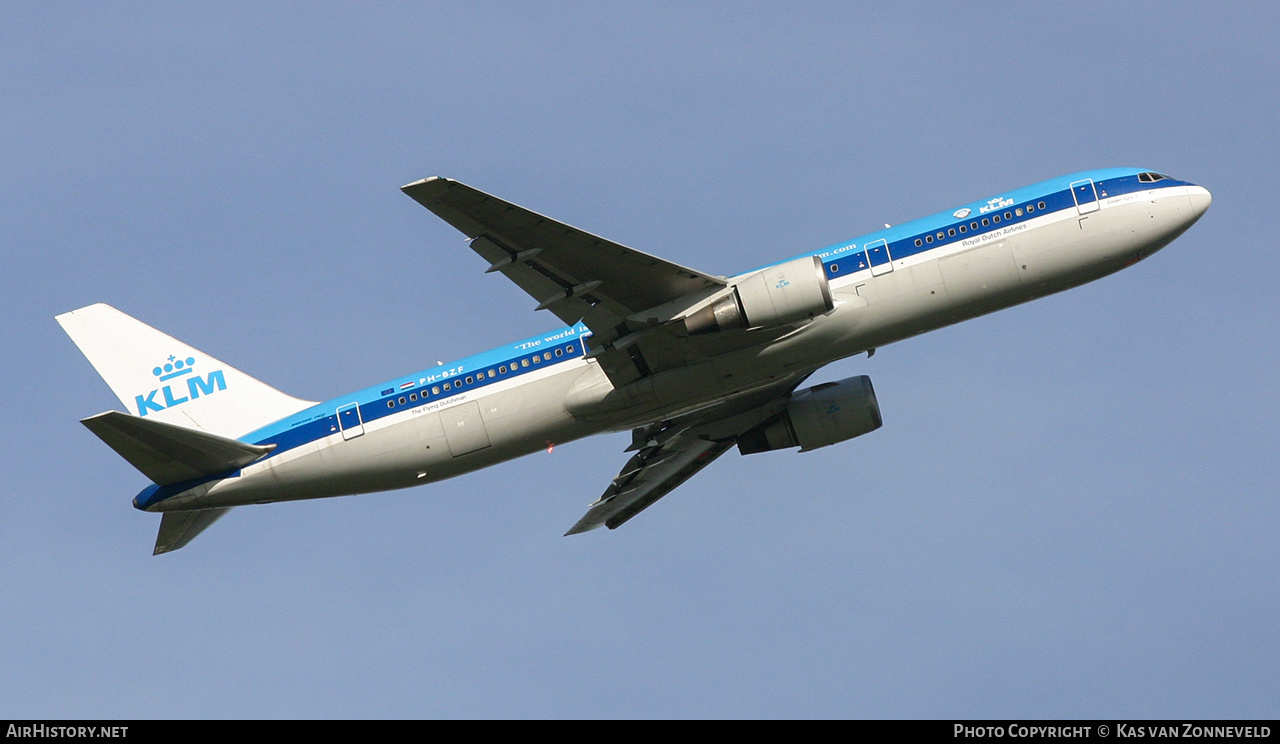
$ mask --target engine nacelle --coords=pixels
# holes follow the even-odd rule
[[[737,329],[769,327],[805,320],[832,310],[834,303],[822,263],[818,256],[808,256],[770,267],[751,275],[734,286],[732,293],[685,318],[686,329],[693,335]]]
[[[878,429],[883,424],[877,400],[869,376],[858,376],[794,392],[782,414],[741,435],[738,440],[738,447],[742,455],[799,446],[803,452],[841,442]]]

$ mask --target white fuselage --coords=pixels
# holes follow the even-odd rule
[[[454,395],[427,395],[436,380],[414,381],[411,390],[423,390],[423,398],[392,395],[365,402],[344,421],[334,411],[352,404],[340,399],[316,406],[250,441],[268,440],[303,425],[329,427],[319,435],[299,441],[229,477],[207,481],[143,507],[158,512],[335,496],[393,489],[440,480],[599,432],[628,429],[719,403],[742,393],[806,376],[825,364],[937,328],[1088,282],[1128,266],[1165,246],[1197,220],[1209,204],[1209,193],[1198,185],[1154,186],[1109,197],[1104,189],[1093,203],[1035,211],[1013,221],[980,225],[987,213],[957,209],[953,223],[966,226],[960,235],[941,217],[936,248],[922,242],[921,251],[872,264],[875,248],[886,240],[876,233],[822,252],[835,308],[766,343],[726,352],[703,361],[661,371],[616,388],[595,360],[583,357],[584,328],[568,329],[532,346],[539,364],[525,364],[529,358],[480,360],[478,386],[462,370],[455,378],[462,390]],[[934,230],[922,220],[894,230]],[[993,199],[995,216],[1005,208]]]

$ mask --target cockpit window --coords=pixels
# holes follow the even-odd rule
[[[1145,172],[1138,174],[1138,182],[1149,183],[1161,180],[1167,179],[1168,177],[1162,174],[1154,172]]]

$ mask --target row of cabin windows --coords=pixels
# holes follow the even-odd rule
[[[519,369],[541,364],[544,361],[551,361],[553,357],[553,351],[548,351],[540,354],[535,354],[527,358],[511,361],[509,370],[507,365],[500,365],[496,370],[480,371],[465,377],[465,380],[455,380],[431,387],[430,395],[437,395],[454,390],[459,390],[474,383],[515,372]],[[429,396],[425,391],[421,393],[415,392],[386,401],[389,409],[415,402],[420,398],[426,400]],[[571,354],[574,350],[574,346],[570,344],[563,348],[555,348],[554,357],[562,357],[566,351]]]
[[[967,225],[961,224],[956,228],[951,228],[945,231],[937,231],[936,240],[940,242],[947,238],[973,231],[978,231],[979,227],[987,227],[1001,222],[1001,214],[995,214],[990,217],[972,221]],[[1023,216],[1024,210],[1021,206],[1011,211],[1007,211],[1002,215],[1005,221],[1011,220],[1015,217]],[[1029,215],[1038,210],[1044,210],[1046,206],[1045,202],[1041,201],[1036,204],[1029,204],[1025,207],[1025,213]],[[914,243],[916,247],[920,247],[924,244],[932,244],[935,240],[935,235],[930,235],[915,239]]]

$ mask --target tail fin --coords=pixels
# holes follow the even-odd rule
[[[60,315],[56,319],[125,406],[127,411],[141,418],[200,430],[225,437],[238,437],[315,404],[288,395],[101,302]]]

